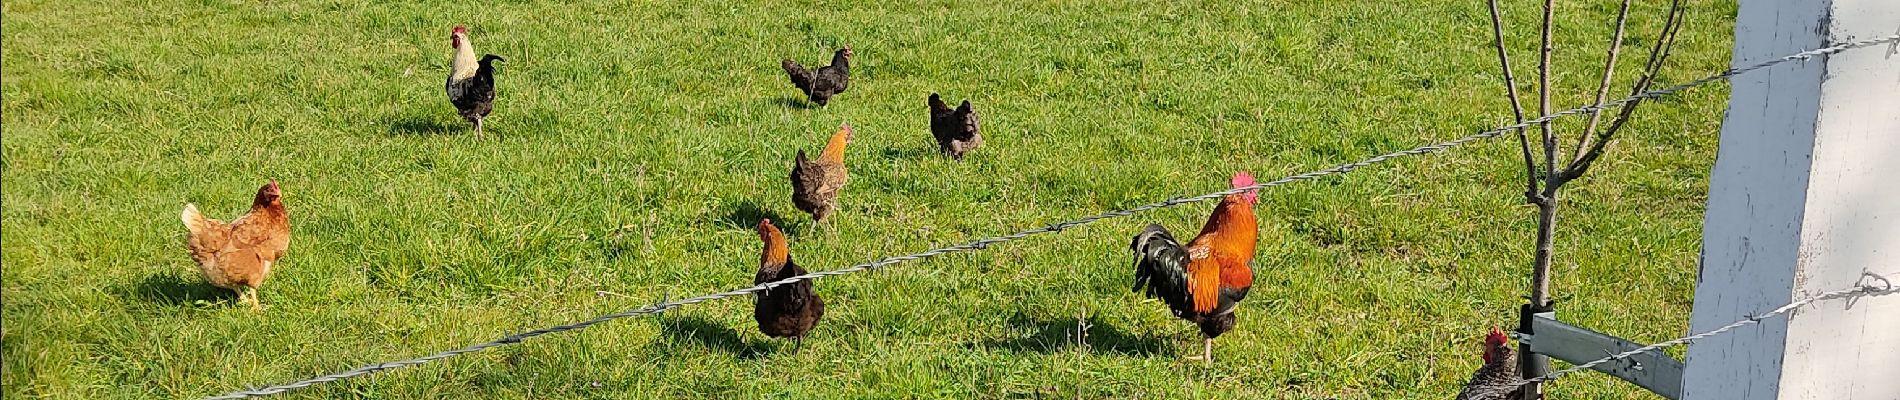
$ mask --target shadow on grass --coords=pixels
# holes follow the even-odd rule
[[[800,97],[782,96],[771,100],[771,103],[788,108],[808,110],[820,108],[819,106]]]
[[[173,305],[189,305],[199,301],[212,302],[235,300],[236,296],[235,292],[213,286],[200,280],[182,278],[174,274],[159,274],[147,277],[129,291],[134,299],[150,303]]]
[[[1053,353],[1064,349],[1081,346],[1086,351],[1097,353],[1111,353],[1135,356],[1156,356],[1169,347],[1162,339],[1131,334],[1113,324],[1107,323],[1094,316],[1086,317],[1087,329],[1082,341],[1075,340],[1079,321],[1074,319],[1044,320],[1019,313],[1012,316],[1008,322],[1010,327],[1021,330],[1028,330],[1033,333],[1025,337],[991,340],[980,343],[981,347],[1019,352]]]
[[[915,160],[937,155],[938,151],[935,148],[927,149],[915,147],[888,147],[882,150],[882,156],[887,159],[896,160]]]
[[[756,229],[762,220],[769,219],[788,235],[797,236],[802,232],[804,224],[794,224],[775,211],[767,208],[752,200],[730,202],[722,208],[729,210],[719,221],[731,228],[749,231]]]
[[[711,349],[728,352],[741,359],[757,359],[775,351],[770,344],[746,341],[740,333],[727,326],[700,316],[666,316],[661,318],[661,324],[665,335],[675,342],[692,342]]]
[[[408,136],[439,135],[455,133],[459,131],[456,127],[444,124],[436,119],[412,115],[410,116],[393,116],[388,119],[388,128],[387,133],[392,136]]]

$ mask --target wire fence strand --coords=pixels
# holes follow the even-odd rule
[[[581,329],[612,320],[659,313],[671,309],[724,298],[749,295],[793,282],[854,273],[899,263],[924,259],[946,254],[984,249],[991,245],[1057,232],[1102,220],[1125,217],[1143,212],[1218,199],[1228,195],[1349,172],[1363,167],[1397,158],[1433,153],[1472,142],[1493,138],[1506,133],[1563,117],[1623,106],[1636,101],[1656,98],[1778,64],[1884,43],[1900,41],[1900,34],[1882,38],[1849,42],[1793,54],[1744,67],[1736,68],[1673,86],[1644,92],[1617,100],[1567,110],[1451,140],[1380,155],[1330,168],[1284,177],[1273,181],[1185,198],[1180,197],[1123,210],[1106,212],[1077,219],[908,255],[889,257],[876,261],[835,270],[810,273],[744,288],[672,301],[664,301],[640,308],[606,315],[575,323],[517,333],[492,341],[412,359],[379,363],[284,384],[235,392],[207,398],[211,400],[237,399],[278,394],[317,385],[430,362],[520,342],[533,337]]]

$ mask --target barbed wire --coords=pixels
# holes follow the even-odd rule
[[[1533,383],[1553,381],[1571,373],[1593,368],[1598,365],[1673,346],[1685,344],[1727,332],[1740,327],[1759,323],[1763,320],[1791,312],[1814,302],[1843,298],[1853,298],[1894,294],[1900,294],[1900,288],[1896,288],[1887,277],[1871,273],[1863,273],[1866,283],[1858,283],[1855,287],[1827,292],[1792,302],[1762,314],[1749,316],[1718,328],[1667,341],[1657,343],[1615,354],[1544,375],[1540,377],[1519,381],[1511,386],[1518,387]]]
[[[1064,230],[1102,220],[1124,217],[1147,211],[1207,201],[1234,194],[1344,173],[1395,158],[1433,153],[1472,142],[1496,137],[1503,134],[1563,117],[1623,106],[1632,102],[1659,97],[1777,64],[1883,43],[1900,41],[1900,33],[1884,38],[1849,42],[1793,54],[1745,67],[1728,69],[1720,73],[1666,88],[1648,91],[1613,101],[1566,110],[1459,138],[1380,155],[1326,169],[1288,176],[1273,181],[1185,198],[1179,197],[1123,210],[1106,212],[1041,227],[902,256],[888,257],[877,261],[829,271],[809,273],[745,288],[671,301],[664,301],[637,309],[604,315],[581,322],[517,333],[496,340],[416,358],[375,364],[280,385],[234,392],[206,399],[211,400],[238,399],[277,394],[321,384],[430,362],[519,342],[532,337],[581,329],[612,320],[658,313],[671,309],[724,298],[748,295],[795,282],[871,270],[898,263],[924,259],[946,254],[984,249],[991,245]]]

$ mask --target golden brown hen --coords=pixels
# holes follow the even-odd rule
[[[263,282],[273,266],[287,251],[290,238],[289,220],[278,183],[273,180],[259,189],[249,212],[229,223],[207,218],[200,213],[194,204],[187,203],[180,218],[190,232],[187,241],[188,249],[208,282],[215,286],[237,291],[240,302],[249,304],[255,311],[263,309],[255,291]]]
[[[847,122],[831,137],[817,160],[810,160],[802,149],[797,152],[794,168],[790,171],[793,189],[792,200],[797,208],[812,215],[816,223],[822,223],[831,214],[836,205],[836,198],[847,179],[847,172],[844,162],[844,153],[846,146],[852,139],[853,129]]]
[[[802,346],[802,340],[815,326],[824,313],[824,301],[814,292],[812,280],[803,280],[775,287],[756,296],[754,315],[760,331],[770,337],[789,337],[795,341],[794,353]],[[757,226],[757,231],[764,245],[759,269],[755,276],[754,285],[778,281],[805,274],[806,270],[792,261],[789,254],[789,247],[783,233],[766,218]]]

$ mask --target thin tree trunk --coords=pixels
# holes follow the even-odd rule
[[[1528,331],[1529,313],[1547,309],[1549,304],[1549,272],[1551,266],[1557,203],[1556,192],[1559,177],[1557,167],[1558,142],[1556,134],[1548,121],[1538,125],[1542,134],[1544,158],[1544,185],[1542,195],[1538,197],[1539,220],[1530,300],[1520,322],[1520,330]],[[1544,0],[1543,7],[1538,71],[1539,77],[1539,101],[1540,115],[1548,115],[1552,112],[1550,99],[1551,83],[1550,63],[1553,46],[1554,0]],[[1540,377],[1545,374],[1548,364],[1548,358],[1532,352],[1529,345],[1520,343],[1519,368],[1522,376],[1527,378]],[[1532,383],[1522,387],[1522,400],[1537,400],[1543,398],[1540,384]]]

